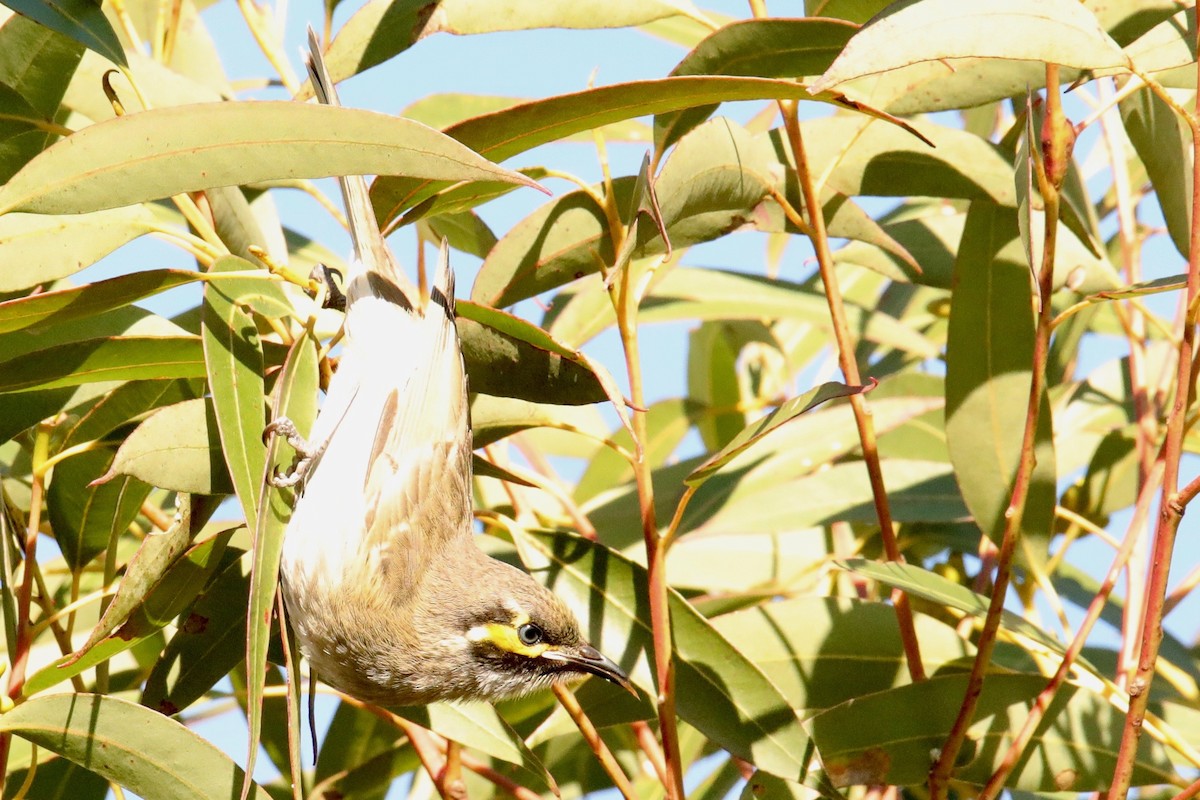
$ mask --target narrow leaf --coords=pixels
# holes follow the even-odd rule
[[[96,4],[87,0],[6,0],[6,4],[16,12],[66,36],[105,57],[118,66],[128,66],[121,43],[106,16]]]
[[[926,681],[859,698],[818,714],[808,723],[827,774],[836,786],[879,784],[917,785],[926,781],[931,750],[941,746],[953,722],[967,683],[966,674],[934,676]],[[1125,714],[1099,695],[1072,684],[1060,689],[1046,714],[1047,723],[1036,732],[1030,752],[1017,766],[1007,784],[1008,788],[1039,792],[1103,790],[1111,780]],[[1019,728],[1047,679],[1041,675],[991,674],[986,677],[973,722],[969,730],[970,756],[954,770],[954,779],[982,785],[1001,763],[1015,730]],[[1158,784],[1172,779],[1174,772],[1160,745],[1145,735],[1138,742],[1133,779],[1135,785]]]
[[[15,210],[43,213],[79,213],[117,207],[209,188],[278,180],[360,174],[410,175],[430,180],[498,180],[534,186],[525,176],[496,166],[446,136],[414,122],[365,110],[281,101],[184,105],[134,113],[86,127],[41,153],[0,189],[0,213]]]
[[[672,592],[669,600],[674,636],[679,716],[722,747],[772,773],[794,778],[802,773],[807,742],[793,710],[766,677],[707,622],[686,600]],[[564,535],[529,533],[512,530],[523,561],[535,576],[560,595],[584,622],[585,637],[629,670],[633,681],[652,696],[654,690],[648,660],[653,645],[645,599],[647,590],[645,570],[599,544]]]
[[[56,753],[144,797],[152,797],[158,800],[229,800],[240,789],[245,773],[224,753],[185,726],[154,711],[116,697],[87,694],[62,694],[33,698],[0,716],[0,730],[19,736]],[[258,800],[270,800],[268,793],[255,785],[251,796]]]
[[[996,4],[965,4],[952,0],[900,0],[873,18],[856,34],[820,80],[810,87],[816,93],[858,77],[881,73],[918,62],[969,57],[981,57],[1054,63],[1069,67],[1088,68],[1121,67],[1127,64],[1127,56],[1102,28],[1089,10],[1074,0],[1009,0]]]
[[[278,436],[272,438],[257,485],[258,504],[255,519],[253,564],[246,616],[246,711],[249,725],[248,740],[247,772],[252,774],[262,733],[263,703],[271,625],[279,579],[279,565],[286,526],[291,514],[293,499],[291,493],[269,486],[269,479],[276,469],[285,469],[293,456]],[[276,384],[274,407],[277,417],[286,416],[304,433],[309,432],[317,410],[316,403],[318,384],[317,341],[308,335],[297,338],[289,351]],[[242,795],[250,785],[248,777]]]
[[[266,410],[264,396],[264,357],[253,317],[240,304],[234,288],[221,281],[209,281],[205,283],[202,325],[206,370],[224,456],[246,520],[255,519],[260,506],[262,477],[266,458],[266,447],[262,440],[262,431],[266,423]],[[248,263],[231,255],[219,260],[212,265],[212,273],[252,268]]]
[[[208,495],[230,494],[234,491],[220,445],[216,415],[210,398],[196,398],[162,408],[144,421],[121,444],[108,475],[130,475],[160,488],[183,492]]]
[[[187,271],[164,269],[132,273],[80,286],[44,292],[0,303],[0,334],[36,326],[59,324],[118,308],[165,290],[194,281],[198,276]],[[88,235],[77,230],[72,232],[61,230],[56,232],[56,241],[65,242],[73,238],[89,239]],[[7,258],[3,251],[8,242],[0,230],[0,257]],[[11,215],[0,219],[1,229],[6,220],[22,215]],[[103,216],[113,212],[97,212]],[[63,258],[60,249],[56,258]]]
[[[68,343],[50,347],[10,359],[0,365],[0,391],[16,391],[32,389],[45,389],[108,381],[204,377],[204,362],[199,337],[183,336],[166,337],[114,336]]]

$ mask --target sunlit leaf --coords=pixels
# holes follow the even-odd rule
[[[241,185],[269,180],[352,174],[404,174],[434,180],[499,180],[531,184],[525,177],[494,165],[449,138],[418,123],[365,110],[279,101],[181,105],[135,113],[87,127],[40,154],[0,189],[0,213],[16,210],[43,213],[79,213],[123,206],[217,186]]]
[[[1047,62],[1082,68],[1117,67],[1127,64],[1125,55],[1088,10],[1073,0],[1011,0],[993,5],[962,4],[951,0],[900,0],[865,24],[812,89],[816,93],[857,77],[881,73],[918,62],[974,57]]]
[[[925,782],[929,768],[929,753],[941,745],[956,716],[966,685],[967,675],[932,676],[929,680],[856,699],[818,714],[808,722],[825,770],[836,785],[888,784],[911,785]],[[1061,688],[1046,714],[1054,723],[1042,726],[1033,738],[1030,757],[1020,761],[1006,785],[1027,791],[1100,790],[1111,780],[1125,715],[1100,695],[1070,684]],[[1000,764],[1014,732],[1021,725],[1038,693],[1046,686],[1045,676],[995,673],[987,676],[969,734],[970,742],[954,772],[954,778],[981,785]],[[1159,745],[1146,735],[1139,739],[1133,779],[1135,785],[1163,783],[1174,771]]]
[[[115,782],[140,795],[165,800],[228,800],[240,791],[244,773],[226,754],[181,724],[154,711],[116,697],[87,694],[60,694],[33,698],[0,717],[0,730],[21,736]],[[271,800],[267,792],[255,786],[249,795],[257,800]]]

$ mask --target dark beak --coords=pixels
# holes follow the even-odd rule
[[[549,649],[541,655],[547,659],[564,663],[578,671],[595,675],[621,687],[630,692],[634,697],[638,697],[638,693],[625,672],[617,664],[589,645],[584,644],[570,649]]]

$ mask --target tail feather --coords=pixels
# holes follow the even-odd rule
[[[388,289],[380,287],[378,281],[359,281],[363,273],[375,273],[397,288],[411,309],[418,307],[416,290],[405,276],[387,247],[377,222],[364,178],[359,175],[338,176],[354,251],[354,262],[351,274],[346,276],[348,304],[363,294],[386,295]],[[320,103],[335,106],[341,105],[337,93],[324,61],[320,45],[315,32],[310,25],[308,29],[308,51],[305,61],[315,96]]]

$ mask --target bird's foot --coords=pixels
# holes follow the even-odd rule
[[[322,299],[321,304],[323,308],[332,308],[336,310],[345,311],[346,305],[346,297],[332,277],[335,273],[340,280],[343,276],[340,271],[330,268],[323,264],[317,264],[310,273],[309,277],[311,281],[315,281],[323,286],[324,290],[321,294]]]
[[[263,434],[264,442],[271,436],[282,436],[295,452],[291,467],[285,472],[276,471],[269,480],[271,484],[277,488],[286,488],[295,486],[304,479],[320,449],[315,448],[300,434],[295,425],[289,418],[281,416],[269,423],[265,428]]]

